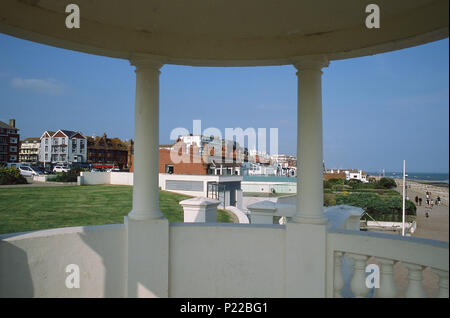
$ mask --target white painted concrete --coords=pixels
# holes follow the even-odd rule
[[[78,184],[81,185],[90,185],[107,184],[111,184],[111,173],[107,172],[80,172],[80,175],[78,179]]]
[[[134,221],[127,218],[124,225],[113,225],[59,229],[4,235],[0,236],[0,297],[234,297],[293,297],[297,296],[314,297],[333,297],[334,251],[359,255],[365,255],[430,267],[442,277],[440,295],[446,295],[445,280],[448,275],[448,243],[393,235],[334,228],[310,224],[289,223],[285,226],[267,225],[181,223],[169,224],[164,220]],[[80,289],[68,289],[65,285],[66,274],[65,269],[68,264],[78,264],[80,268]],[[308,240],[311,247],[303,249],[298,244],[301,239]],[[327,246],[326,253],[321,252],[322,243]]]
[[[296,222],[316,224],[322,224],[326,222],[323,213],[323,160],[322,127],[322,90],[321,79],[322,73],[321,69],[328,66],[328,61],[324,55],[319,57],[299,59],[294,65],[298,70],[297,74],[298,78],[297,145],[297,153],[298,155],[297,166],[298,175],[297,180],[297,189],[298,193],[297,200],[297,215],[293,218]]]
[[[184,222],[190,223],[192,222],[205,223],[213,223],[217,222],[217,207],[220,203],[220,201],[214,199],[203,197],[198,197],[184,200],[179,203],[183,208],[184,216]]]
[[[297,191],[297,184],[294,182],[268,182],[246,181],[242,181],[241,186],[243,192],[258,193],[272,193],[274,189],[275,193],[286,193],[286,194],[290,193],[295,194]]]
[[[170,228],[170,297],[249,297],[284,297],[285,232],[283,227],[274,225],[268,226],[221,224],[212,225],[190,224],[173,224]]]
[[[133,203],[132,210],[129,214],[130,219],[139,220],[158,219],[163,217],[159,209],[159,190],[158,185],[159,163],[159,77],[161,64],[152,59],[133,59],[131,64],[136,66],[136,89],[135,112],[135,126],[134,159],[133,163],[134,171]]]
[[[249,224],[250,222],[250,221],[247,215],[241,210],[240,209],[233,206],[226,206],[225,209],[230,212],[234,214],[238,219],[238,223],[241,224]]]
[[[127,172],[110,172],[110,184],[115,185],[133,185],[133,173]]]
[[[8,297],[125,297],[126,257],[125,252],[126,236],[124,224],[120,225],[110,225],[64,228],[23,233],[0,235],[0,298]],[[80,271],[80,289],[68,289],[64,283],[68,275],[65,270],[68,264],[78,264]]]

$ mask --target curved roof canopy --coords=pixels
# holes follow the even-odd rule
[[[330,60],[374,54],[412,46],[448,37],[448,0],[380,0],[372,1],[350,0],[341,1],[331,0],[198,0],[194,1],[178,0],[80,0],[72,1],[50,0],[0,0],[0,31],[18,37],[59,47],[112,57],[127,58],[138,55],[159,57],[164,63],[192,65],[278,65],[291,63],[296,57],[326,54]],[[70,3],[76,3],[80,9],[81,20],[79,29],[69,29],[65,28],[66,5]],[[372,2],[380,7],[380,29],[368,29],[365,25],[366,5]]]

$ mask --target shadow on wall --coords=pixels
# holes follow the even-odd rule
[[[0,263],[0,298],[28,298],[34,296],[34,288],[28,261],[27,253],[23,250],[8,242],[4,241],[0,241],[0,259],[3,259]]]
[[[91,277],[93,284],[101,284],[103,287],[103,294],[94,296],[95,297],[117,298],[125,296],[125,269],[126,265],[125,248],[124,244],[125,240],[125,233],[123,225],[111,225],[101,226],[106,230],[95,230],[91,227],[83,227],[83,232],[78,235],[80,239],[100,257],[103,267],[103,272],[95,272],[93,268],[89,269],[92,274],[97,275],[102,277]],[[102,268],[98,264],[97,267]]]

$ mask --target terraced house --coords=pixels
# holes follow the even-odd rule
[[[49,131],[45,131],[40,138],[41,142],[40,151],[40,162],[47,163],[64,163],[68,164],[76,162],[86,162],[87,158],[87,138],[78,132],[67,130],[58,130],[57,132]]]
[[[10,119],[9,124],[3,123],[5,122],[0,121],[0,165],[4,165],[9,162],[18,162],[19,156],[18,157],[19,149],[19,137],[18,130],[15,126],[15,119]]]

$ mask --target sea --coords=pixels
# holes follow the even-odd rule
[[[445,183],[449,184],[449,173],[437,173],[417,172],[407,172],[407,179],[410,180],[415,181],[413,180],[441,183]],[[393,178],[395,179],[399,179],[403,178],[403,172],[385,172],[385,177]],[[369,171],[368,175],[378,176],[381,174],[379,173],[370,173]]]
[[[418,173],[412,172],[407,172],[408,180],[425,181],[435,183],[444,183],[449,184],[449,173],[430,173],[422,172]],[[276,182],[296,182],[296,177],[272,176],[247,176],[243,175],[243,181]],[[385,172],[384,176],[390,178],[399,179],[403,178],[403,172]],[[368,172],[368,175],[374,176],[378,176],[381,174],[378,172]]]

